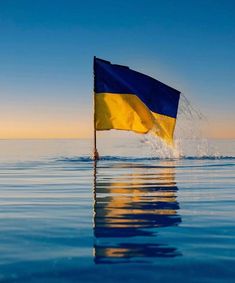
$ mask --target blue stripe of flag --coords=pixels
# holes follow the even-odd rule
[[[153,112],[171,117],[176,118],[180,94],[179,91],[157,80],[144,74],[132,70],[125,66],[118,65],[112,64],[110,62],[94,57],[94,68],[95,82],[94,89],[95,93],[105,93],[132,94],[138,96],[147,107]]]

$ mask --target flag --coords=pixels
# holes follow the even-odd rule
[[[113,64],[107,61],[94,57],[94,84],[95,106],[95,126],[96,130],[108,130],[112,129],[132,131],[144,134],[152,131],[158,136],[172,145],[180,95],[179,91],[151,77],[133,70],[125,66]]]

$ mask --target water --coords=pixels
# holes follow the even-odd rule
[[[199,149],[186,141],[177,158],[167,155],[167,159],[155,152],[153,146],[142,140],[130,138],[131,139],[99,140],[102,157],[95,168],[89,156],[92,145],[91,140],[9,141],[0,141],[0,282],[95,282],[234,282],[235,271],[235,141],[210,141],[201,145]],[[191,145],[186,148],[185,144]]]

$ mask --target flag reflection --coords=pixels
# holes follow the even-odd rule
[[[94,234],[95,238],[94,251],[94,257],[95,263],[112,263],[148,261],[158,257],[175,257],[181,254],[179,251],[165,243],[157,242],[157,232],[159,232],[161,227],[177,226],[181,222],[181,218],[178,213],[179,207],[176,194],[178,190],[175,181],[175,169],[171,162],[165,162],[156,167],[150,167],[142,166],[134,167],[130,164],[120,163],[102,167],[95,169],[94,182]]]

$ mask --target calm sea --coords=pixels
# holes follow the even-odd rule
[[[154,152],[154,148],[146,142],[135,140],[98,140],[102,158],[95,166],[89,156],[92,148],[91,140],[26,140],[16,141],[0,140],[0,283],[55,282],[137,282],[235,282],[235,140],[205,141],[193,152],[193,145],[188,141],[191,147],[179,158],[170,157],[164,152],[167,158]]]

